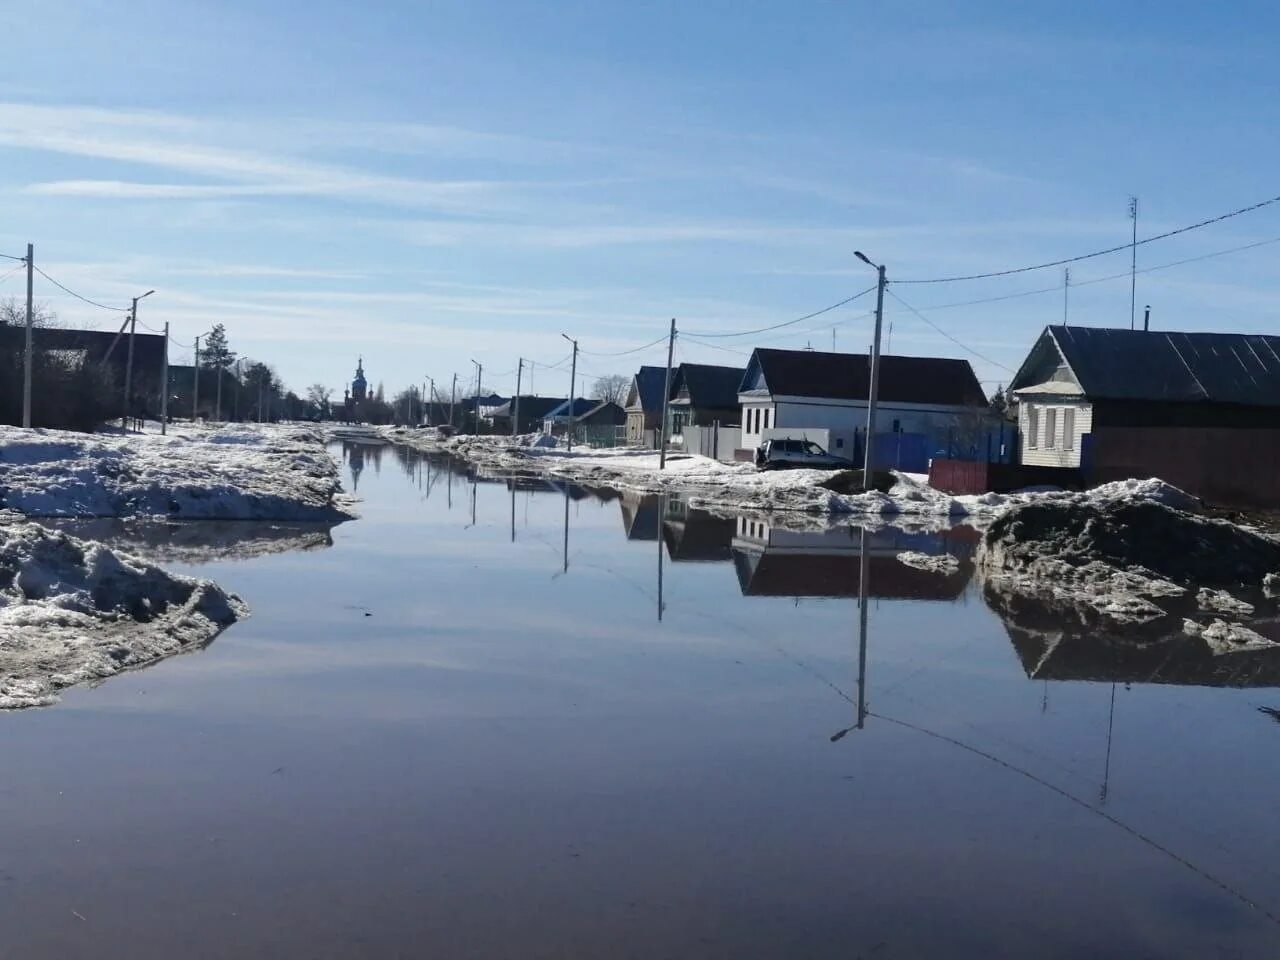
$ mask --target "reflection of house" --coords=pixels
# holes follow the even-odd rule
[[[657,541],[661,526],[660,499],[657,495],[643,495],[628,491],[623,491],[620,496],[620,512],[627,540]]]
[[[1078,467],[1084,464],[1093,483],[1138,476],[1158,476],[1198,495],[1246,502],[1275,503],[1275,477],[1280,468],[1280,337],[1221,333],[1186,333],[1057,326],[1044,330],[1010,384],[1009,393],[1018,400],[1022,463],[1046,466]]]
[[[627,444],[656,448],[660,441],[661,419],[664,400],[663,392],[666,386],[667,367],[642,366],[633,378],[625,404],[627,415]]]
[[[684,425],[709,426],[718,423],[722,426],[736,426],[740,421],[740,409],[738,401],[738,390],[744,372],[742,368],[686,363],[674,369],[669,408],[669,436],[674,439],[681,437]]]
[[[984,586],[984,600],[1002,620],[1027,678],[1047,680],[1168,684],[1225,687],[1280,687],[1280,648],[1214,655],[1203,640],[1183,633],[1180,618],[1173,618],[1175,624],[1121,625],[1101,617],[1090,623],[1069,611],[1049,609],[1038,599],[1003,590],[990,582]],[[1280,640],[1280,623],[1261,626],[1252,623],[1251,628]]]
[[[840,527],[817,531],[794,531],[778,529],[761,520],[742,517],[737,520],[737,534],[733,541],[733,561],[744,596],[826,597],[849,598],[858,596],[861,571],[861,530],[856,527]],[[896,557],[906,551],[937,555],[948,553],[962,558],[970,556],[977,536],[970,528],[956,528],[941,534],[913,533],[891,527],[868,533],[869,587],[870,596],[897,599],[953,600],[961,595],[972,573],[972,564],[963,559],[959,572],[940,574],[905,566]]]
[[[869,355],[760,348],[753,352],[741,384],[742,448],[752,450],[765,439],[765,431],[825,431],[829,451],[840,456],[851,455],[855,437],[866,429],[870,365]],[[881,357],[876,432],[921,435],[930,452],[948,445],[955,434],[981,428],[989,404],[970,365],[966,360],[888,355]],[[808,439],[824,442],[816,434]]]
[[[737,520],[718,517],[706,511],[688,507],[682,500],[670,499],[668,503],[662,529],[663,539],[672,560],[678,562],[723,562],[731,560],[731,546],[737,527]]]

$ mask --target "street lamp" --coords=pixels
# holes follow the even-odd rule
[[[154,289],[148,291],[140,296],[132,298],[132,304],[130,314],[130,325],[124,391],[124,408],[122,414],[122,433],[126,431],[130,404],[132,372],[137,314],[137,306],[139,301],[155,293]]]
[[[480,407],[481,385],[483,365],[473,359],[471,361],[477,368],[477,379],[474,408],[473,412],[474,422],[474,432],[477,437],[480,433]]]
[[[886,286],[886,271],[884,265],[876,265],[862,251],[854,251],[855,257],[877,270],[878,280],[873,346],[870,361],[869,391],[866,434],[864,449],[864,463],[863,486],[864,491],[869,490],[872,476],[875,418],[878,399],[878,385],[880,369],[880,351],[884,294]]]

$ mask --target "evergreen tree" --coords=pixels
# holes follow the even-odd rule
[[[224,326],[219,323],[214,325],[205,338],[201,350],[201,365],[209,369],[223,371],[230,367],[236,358],[235,352],[229,349]]]

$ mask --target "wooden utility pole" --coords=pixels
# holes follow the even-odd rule
[[[124,390],[124,403],[121,426],[123,433],[127,428],[127,419],[129,415],[132,373],[136,327],[136,315],[138,298],[133,298],[129,318],[129,334],[127,346],[127,355]]]
[[[571,376],[567,415],[567,451],[572,452],[574,422],[575,400],[574,396],[576,381],[576,362],[578,351],[578,341],[561,334],[571,341],[572,350]],[[567,530],[567,512],[566,514],[566,532]]]
[[[519,358],[518,363],[516,388],[515,395],[512,402],[512,428],[511,433],[513,437],[518,433],[520,424],[519,413],[520,394],[523,366],[523,358]],[[514,526],[513,528],[513,541],[514,539]],[[514,499],[513,501],[513,511],[514,509]]]
[[[873,264],[861,251],[855,251],[856,257],[876,269],[878,278],[877,291],[877,303],[874,328],[874,336],[870,358],[870,368],[867,424],[864,448],[864,464],[863,487],[864,491],[870,489],[874,459],[873,458],[875,418],[878,401],[878,388],[880,368],[880,349],[882,329],[884,292],[887,284],[885,266]]]
[[[473,413],[474,433],[477,437],[480,433],[480,406],[481,386],[483,365],[473,360],[472,361],[477,368],[477,378]]]
[[[665,470],[666,450],[669,438],[669,403],[671,386],[674,343],[676,336],[676,320],[672,318],[670,326],[667,363],[664,385],[664,391],[662,411],[662,420],[660,432],[660,470]]]
[[[25,343],[24,352],[23,417],[23,428],[30,428],[32,424],[33,337],[34,312],[33,307],[33,283],[34,263],[33,244],[28,243],[27,247],[26,264],[27,279],[26,292]]]
[[[167,435],[168,384],[168,357],[169,335],[169,323],[167,320],[164,325],[164,348],[162,354],[161,399],[161,435]]]
[[[200,335],[197,335],[194,339],[194,347],[195,351],[194,356],[193,377],[194,381],[193,394],[192,419],[193,426],[197,421],[198,417],[198,405],[200,381],[200,349],[199,345]]]

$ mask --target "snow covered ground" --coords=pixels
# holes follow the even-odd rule
[[[139,559],[26,522],[0,522],[0,710],[53,704],[61,688],[96,680],[170,656],[203,647],[222,630],[247,614],[243,602],[207,581],[171,575]]]
[[[920,474],[895,473],[896,482],[889,492],[841,493],[823,486],[839,478],[839,472],[812,470],[759,471],[752,463],[726,463],[700,456],[669,453],[664,471],[659,469],[659,454],[646,450],[545,447],[531,445],[531,437],[456,437],[442,440],[429,430],[384,429],[383,436],[394,442],[462,457],[491,469],[548,475],[590,484],[650,492],[681,492],[692,506],[753,511],[886,517],[945,518],[980,523],[993,519],[1012,506],[1044,499],[1086,503],[1125,500],[1150,500],[1186,509],[1195,507],[1195,499],[1159,479],[1132,480],[1104,485],[1086,493],[1058,491],[953,496],[931,488]]]
[[[337,465],[325,450],[323,434],[304,426],[238,424],[217,428],[172,426],[167,437],[150,430],[133,434],[84,434],[0,426],[0,508],[36,517],[126,517],[149,516],[185,519],[318,521],[350,518],[351,514],[341,495]]]

